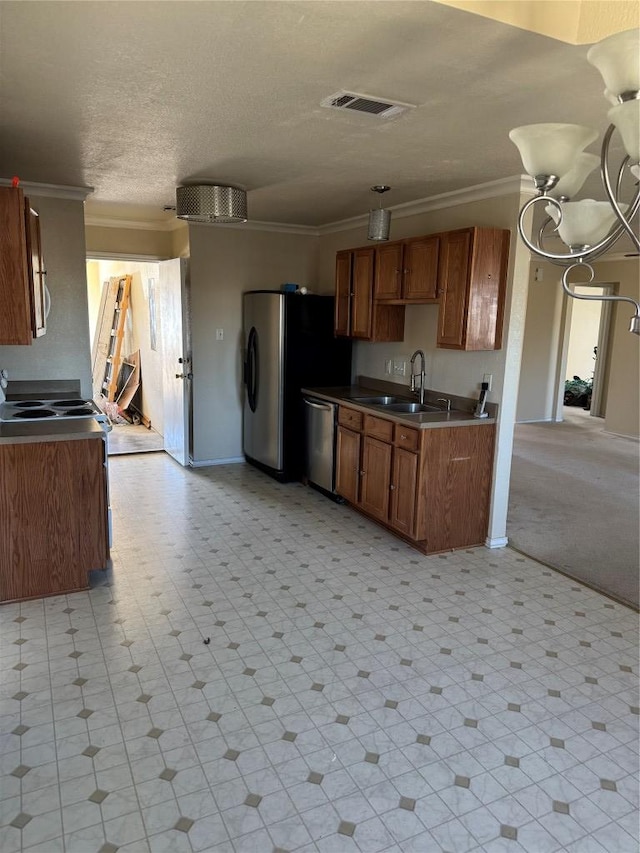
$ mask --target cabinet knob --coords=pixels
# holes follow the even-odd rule
[[[391,484],[390,486],[390,490],[395,490],[395,485]]]
[[[364,476],[366,472],[364,470],[360,470],[359,472],[360,476]]]
[[[400,437],[403,440],[407,440],[407,435],[405,434],[401,434]]]
[[[402,271],[406,274],[411,272],[412,271],[408,268],[402,269],[404,270]]]

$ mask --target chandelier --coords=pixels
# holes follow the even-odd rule
[[[570,297],[588,300],[627,302],[636,308],[628,330],[640,336],[640,304],[630,297],[615,295],[593,296],[575,293],[570,287],[569,277],[574,270],[587,270],[589,280],[572,283],[583,284],[593,281],[595,273],[591,264],[611,248],[623,234],[632,240],[636,253],[640,253],[640,238],[632,223],[640,205],[640,90],[640,29],[633,29],[613,35],[592,46],[587,53],[587,60],[598,69],[605,83],[605,96],[612,105],[608,112],[610,124],[604,135],[600,157],[583,151],[598,137],[598,132],[587,127],[569,124],[538,124],[519,127],[510,131],[509,136],[519,150],[525,171],[533,178],[537,195],[524,204],[519,214],[518,229],[521,239],[534,254],[551,262],[565,267],[561,280],[563,289]],[[607,201],[588,200],[570,201],[599,163]],[[528,238],[523,221],[532,206],[543,203],[547,217],[539,229],[535,244]],[[617,129],[626,153],[615,171],[610,161],[611,138]],[[552,234],[557,234],[568,249],[568,253],[545,250],[544,242]],[[626,203],[620,200],[632,182],[634,186],[632,199]]]

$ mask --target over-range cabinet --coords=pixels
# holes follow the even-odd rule
[[[351,341],[334,337],[334,298],[330,296],[305,295],[275,291],[250,291],[243,295],[243,325],[244,347],[243,382],[244,403],[243,420],[243,452],[248,461],[282,481],[301,479],[304,470],[305,426],[301,387],[346,386],[351,385]]]

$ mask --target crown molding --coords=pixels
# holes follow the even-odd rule
[[[27,195],[31,195],[39,197],[50,197],[83,201],[94,191],[94,187],[79,187],[40,183],[25,181],[21,180],[19,186]],[[5,178],[0,178],[0,186],[11,186],[13,179]]]
[[[177,219],[163,220],[130,220],[90,214],[85,216],[85,226],[134,230],[169,232],[180,229],[185,223]]]
[[[187,225],[200,228],[235,229],[293,234],[316,237],[348,230],[366,225],[368,221],[368,212],[359,216],[333,222],[320,226],[309,226],[286,223],[250,220],[244,223],[217,223],[213,225],[202,223],[187,223],[176,218],[160,221],[128,220],[91,214],[85,217],[85,225],[93,227],[100,227],[157,231],[172,231]],[[512,195],[536,195],[529,175],[517,175],[390,207],[394,218],[399,219],[484,200]]]
[[[535,195],[535,191],[532,186],[530,177],[525,175],[517,175],[425,198],[386,208],[391,211],[394,219],[404,218],[470,203],[505,196],[527,194]],[[360,216],[334,222],[320,227],[318,232],[322,235],[334,233],[362,226],[368,224],[368,212]]]
[[[102,260],[107,261],[135,261],[145,263],[149,262],[156,263],[171,259],[170,256],[152,255],[147,254],[114,252],[94,251],[87,249],[86,254],[87,261],[98,261]]]

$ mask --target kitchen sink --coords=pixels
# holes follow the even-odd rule
[[[399,413],[405,413],[409,414],[424,413],[428,412],[432,413],[436,412],[441,413],[446,411],[436,406],[432,406],[415,402],[399,402],[385,405],[384,408],[388,411]]]
[[[369,405],[388,406],[394,404],[407,403],[402,398],[394,396],[371,396],[367,397],[356,397],[352,398],[353,402]]]

